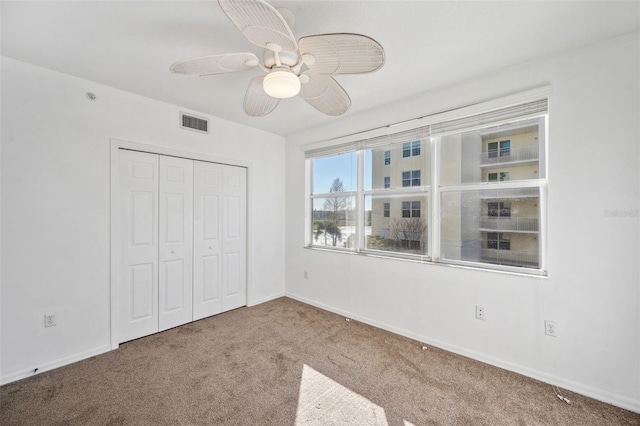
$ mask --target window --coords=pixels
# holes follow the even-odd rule
[[[490,182],[497,182],[499,177],[499,181],[506,181],[510,180],[510,172],[506,171],[507,172],[496,172],[488,173],[488,179],[486,179]]]
[[[494,142],[489,142],[487,151],[488,153],[488,158],[497,158],[498,156],[503,157],[510,156],[510,140],[504,140],[506,141]]]
[[[319,158],[314,160],[313,167],[312,226],[312,246],[319,246],[346,249],[354,248],[355,216],[354,208],[355,204],[356,172],[357,168],[356,162],[357,158],[356,152],[350,152],[343,154]]]
[[[411,143],[412,152],[412,156],[417,156],[421,154],[421,150],[420,141],[415,141]]]
[[[491,233],[487,233],[486,247],[487,249],[504,250],[510,250],[510,238],[503,233],[489,232]]]
[[[432,116],[417,120],[423,127],[368,138],[345,137],[350,143],[305,151],[310,172],[310,201],[307,208],[307,245],[360,253],[374,252],[384,256],[410,258],[425,262],[456,264],[481,268],[539,275],[545,275],[545,213],[541,210],[546,204],[546,152],[547,100],[544,96],[521,104],[505,101],[508,107],[496,110],[493,106],[486,114],[478,113],[480,106],[469,107],[475,114],[459,113],[459,119],[439,122]],[[404,172],[387,169],[392,156],[406,159]],[[437,224],[433,238],[429,238],[432,224]],[[400,179],[391,186],[391,177]],[[445,117],[456,116],[450,110]]]
[[[412,171],[402,172],[402,187],[421,186],[421,170],[414,170]]]
[[[488,157],[490,158],[494,158],[498,157],[498,142],[491,142],[489,143],[488,144]]]
[[[500,157],[510,156],[510,140],[505,140],[507,141],[501,141],[500,144]]]
[[[484,139],[496,139],[495,134],[509,134],[510,139],[489,143],[489,155],[501,156],[511,149],[511,143],[516,141],[523,146],[529,146],[532,142],[544,137],[542,130],[546,123],[545,118],[523,120],[506,125],[448,135],[441,138],[441,156],[449,161],[442,166],[441,181],[441,257],[453,262],[501,265],[516,268],[541,269],[540,220],[541,178],[545,173],[538,173],[544,163],[537,154],[511,165],[503,164],[501,170],[489,169],[495,166],[480,159],[474,164],[472,153],[467,153],[465,144]],[[491,250],[507,250],[511,253],[496,253]],[[515,243],[519,250],[511,250]]]
[[[421,175],[421,171],[419,170],[415,170],[411,172],[411,186],[420,186]]]
[[[402,150],[402,154],[403,158],[405,158],[413,156],[419,156],[421,153],[421,145],[420,141],[415,141],[411,142],[403,143]]]
[[[420,201],[402,201],[402,218],[420,218]]]
[[[511,202],[488,202],[488,217],[511,217]]]

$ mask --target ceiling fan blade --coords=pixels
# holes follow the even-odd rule
[[[315,108],[326,115],[337,116],[346,112],[351,107],[351,100],[346,92],[332,76],[318,74],[309,70],[301,74],[309,77],[309,82],[302,84],[300,95],[306,101]]]
[[[273,7],[267,3],[261,0],[218,0],[219,4],[224,12],[239,29],[250,42],[264,48],[269,48],[269,45],[275,45],[279,46],[281,50],[297,50],[297,43],[288,24],[279,12]]]
[[[279,103],[279,99],[274,98],[268,95],[264,92],[263,85],[264,76],[259,76],[252,79],[247,89],[245,96],[243,109],[248,116],[261,117],[272,112]]]
[[[171,67],[171,72],[179,74],[205,76],[232,72],[243,71],[251,69],[259,64],[258,58],[252,53],[234,53],[230,54],[213,55],[188,59],[176,62]]]
[[[315,63],[307,63],[308,68],[320,74],[355,74],[372,72],[382,67],[385,61],[385,52],[381,45],[371,38],[363,35],[344,33],[336,33],[332,34],[323,34],[304,37],[299,40],[299,50],[301,55],[313,55]]]

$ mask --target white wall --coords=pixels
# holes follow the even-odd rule
[[[290,296],[399,333],[640,412],[640,364],[639,217],[606,217],[606,210],[638,210],[640,188],[639,33],[635,33],[538,61],[532,62],[419,95],[398,104],[338,120],[330,125],[287,138],[287,187],[286,290]],[[304,145],[527,90],[551,83],[549,130],[548,279],[304,249]],[[544,336],[544,319],[556,321],[558,337]],[[475,320],[474,305],[485,307],[486,321]]]
[[[250,242],[249,253],[249,305],[284,295],[284,174],[285,141],[282,137],[211,117],[209,136],[178,128],[179,108],[91,82],[30,65],[5,57],[2,61],[2,192],[2,242],[1,381],[6,382],[24,377],[37,368],[41,371],[109,350],[110,345],[110,138],[205,154],[249,165]],[[57,313],[58,326],[44,328],[44,313]],[[98,97],[93,103],[84,95],[93,91]]]

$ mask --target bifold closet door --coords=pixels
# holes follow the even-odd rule
[[[227,166],[223,167],[223,229],[222,238],[223,260],[222,310],[226,311],[246,305],[246,284],[247,280],[246,273],[246,227],[246,169],[241,167]]]
[[[246,168],[238,167],[120,149],[119,154],[118,196],[119,250],[120,255],[118,271],[120,284],[120,342],[131,340],[246,305]]]
[[[120,341],[126,341],[154,333],[158,331],[158,155],[124,150],[120,150],[119,167],[119,199],[120,249],[121,258],[119,264],[120,284],[120,328]]]
[[[174,157],[160,156],[159,161],[159,314],[159,331],[169,329],[192,321],[192,279],[193,257],[193,161]]]
[[[246,168],[196,161],[194,165],[194,247],[193,316],[195,320],[246,305]]]

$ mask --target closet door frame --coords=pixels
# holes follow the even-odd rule
[[[110,331],[111,349],[118,349],[120,342],[119,322],[120,308],[120,290],[118,285],[121,265],[119,261],[120,257],[119,248],[120,229],[119,216],[119,190],[120,186],[119,177],[120,162],[119,157],[119,150],[123,149],[161,155],[228,165],[246,168],[247,172],[246,215],[246,305],[251,307],[252,293],[252,253],[251,253],[253,229],[252,206],[252,164],[249,162],[226,158],[217,157],[202,153],[186,151],[147,144],[116,139],[110,139],[110,191],[111,195],[110,206],[110,265],[110,318]]]

